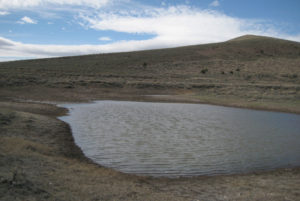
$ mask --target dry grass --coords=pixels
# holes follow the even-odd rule
[[[254,36],[246,36],[228,42],[168,49],[125,53],[105,54],[24,61],[8,62],[0,63],[0,87],[1,99],[24,99],[62,101],[85,101],[93,99],[110,98],[128,98],[139,95],[164,94],[182,96],[181,99],[187,102],[191,99],[203,102],[213,100],[214,104],[225,104],[227,99],[234,100],[238,106],[249,106],[249,101],[259,108],[263,108],[266,103],[274,103],[271,108],[276,110],[277,106],[282,105],[277,110],[300,113],[300,43],[271,38]]]

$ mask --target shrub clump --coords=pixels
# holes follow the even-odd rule
[[[280,76],[292,79],[295,79],[299,76],[296,74],[284,74]]]
[[[208,69],[206,68],[204,69],[202,69],[201,72],[202,74],[206,74],[208,71]]]
[[[251,75],[247,75],[246,77],[245,75],[245,80],[249,80],[253,77]]]
[[[5,114],[1,114],[0,112],[0,125],[7,125],[11,123],[11,121],[15,118],[15,114],[13,113]]]

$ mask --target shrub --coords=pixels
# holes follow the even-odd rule
[[[74,87],[74,85],[73,84],[69,84],[65,86],[64,87],[64,88],[69,89],[75,88]]]
[[[12,113],[6,114],[1,114],[0,112],[0,125],[6,125],[10,124],[15,117],[15,115],[12,111]]]
[[[297,78],[299,76],[296,74],[294,74],[290,77],[293,78]]]
[[[245,80],[250,80],[252,76],[251,75],[247,75],[245,78]]]
[[[201,73],[204,74],[209,71],[208,70],[208,69],[203,69],[202,68]]]

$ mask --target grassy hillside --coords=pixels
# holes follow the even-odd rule
[[[166,49],[123,53],[105,54],[19,61],[0,63],[0,92],[3,98],[20,98],[44,100],[85,100],[110,96],[146,94],[163,94],[176,95],[177,99],[185,101],[196,101],[220,104],[251,107],[275,109],[296,112],[300,112],[300,43],[273,38],[247,35],[226,42]]]

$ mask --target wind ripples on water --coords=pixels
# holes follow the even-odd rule
[[[68,104],[62,105],[70,109],[70,115],[60,118],[71,125],[75,141],[81,148],[87,157],[104,166],[116,169],[122,172],[156,176],[170,176],[168,177],[203,175],[228,174],[270,169],[282,167],[300,166],[300,115],[249,110],[216,106],[193,104],[165,103],[156,103],[113,101],[99,101],[91,104]]]

